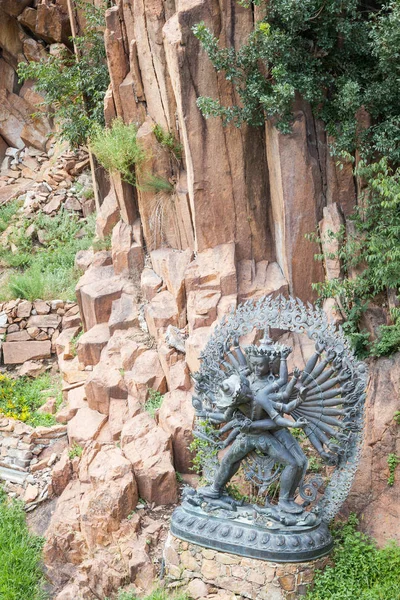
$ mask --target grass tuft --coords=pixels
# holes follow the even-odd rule
[[[16,501],[7,501],[6,496],[0,489],[0,598],[6,600],[44,600],[47,596],[44,591],[44,577],[41,567],[41,556],[44,539],[33,535],[29,532],[26,522],[22,504]]]

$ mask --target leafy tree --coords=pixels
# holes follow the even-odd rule
[[[193,28],[217,71],[223,72],[236,88],[240,98],[239,106],[222,106],[218,100],[205,97],[198,98],[198,105],[205,117],[221,117],[225,124],[231,122],[238,126],[245,122],[259,127],[269,119],[284,133],[291,132],[294,99],[299,95],[310,103],[316,115],[324,121],[327,132],[332,140],[331,151],[337,158],[353,161],[356,149],[362,159],[355,174],[362,178],[366,185],[364,196],[353,216],[355,235],[339,232],[340,249],[338,255],[342,261],[345,278],[317,285],[322,297],[337,297],[348,320],[346,324],[347,332],[359,352],[388,353],[400,347],[400,321],[395,319],[391,329],[381,330],[383,344],[370,349],[368,333],[358,330],[360,318],[371,299],[389,289],[400,291],[400,98],[398,91],[400,68],[400,1],[362,3],[356,0],[303,0],[254,0],[253,4],[263,4],[265,17],[256,25],[245,44],[238,50],[220,47],[216,38],[201,22]],[[349,276],[357,266],[358,275]],[[250,7],[250,1],[241,2]]]
[[[66,48],[58,53],[38,62],[20,63],[18,67],[18,75],[21,80],[34,79],[36,89],[43,94],[51,116],[54,117],[60,128],[60,136],[74,146],[85,144],[95,124],[104,125],[103,103],[109,80],[103,36],[105,2],[101,7],[96,7],[83,0],[78,3],[82,8],[87,23],[83,34],[72,39],[77,50],[77,56]]]

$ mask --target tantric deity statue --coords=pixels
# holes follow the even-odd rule
[[[189,487],[185,490],[183,504],[173,513],[171,530],[178,537],[208,547],[241,555],[280,561],[302,561],[321,556],[331,551],[332,542],[327,526],[347,495],[356,469],[362,430],[366,377],[365,365],[355,359],[342,332],[329,323],[323,312],[294,299],[264,297],[255,304],[245,303],[218,326],[202,354],[201,370],[194,376],[196,384],[193,402],[196,412],[196,427],[194,432],[207,484],[195,490]],[[288,358],[293,349],[270,339],[270,328],[306,336],[315,342],[315,349],[301,371],[297,366],[289,373]],[[238,500],[230,495],[232,478],[237,474],[238,482],[249,481],[253,490],[252,498]],[[316,455],[324,467],[324,476],[308,474],[308,452],[316,462]],[[251,332],[256,339],[258,331],[262,334],[259,342],[241,345],[239,338]]]

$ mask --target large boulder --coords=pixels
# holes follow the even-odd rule
[[[400,405],[399,391],[400,387],[400,354],[398,353],[392,357],[375,360],[370,366],[370,380],[367,392],[365,430],[361,459],[351,491],[343,509],[345,513],[349,511],[356,511],[360,517],[360,528],[373,537],[380,546],[391,540],[400,541],[400,531],[398,525],[400,517],[400,471],[398,467],[394,474],[394,482],[391,487],[388,483],[389,471],[388,460],[389,454],[400,456],[400,427],[393,418]]]
[[[154,420],[146,413],[141,413],[124,424],[121,435],[121,448],[127,459],[132,463],[139,490],[139,496],[149,502],[159,505],[165,505],[177,502],[178,496],[177,482],[174,468],[172,462],[172,448],[171,437],[162,428],[157,426]]]
[[[159,413],[159,425],[172,437],[174,464],[176,471],[180,473],[190,473],[192,464],[193,454],[189,451],[189,446],[193,439],[192,433],[194,418],[194,409],[192,405],[192,393],[177,389],[171,392],[165,394]]]
[[[133,365],[132,370],[125,374],[125,379],[129,393],[143,404],[147,399],[149,394],[149,390],[152,389],[162,394],[166,393],[166,379],[156,350],[148,350],[139,355]]]
[[[101,351],[107,344],[110,338],[110,331],[108,325],[105,323],[101,323],[94,326],[81,336],[77,344],[77,352],[80,363],[86,366],[91,365],[95,365],[100,361]]]

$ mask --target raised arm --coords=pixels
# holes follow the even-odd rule
[[[276,383],[281,387],[287,383],[288,381],[288,376],[287,359],[288,355],[292,352],[292,348],[288,347],[285,347],[281,352],[280,362],[279,377],[279,378]]]

